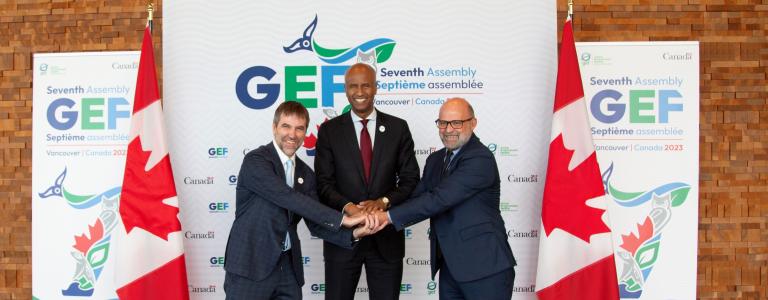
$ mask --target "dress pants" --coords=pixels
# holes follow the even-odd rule
[[[224,288],[227,300],[254,299],[289,300],[302,299],[302,292],[295,275],[292,266],[291,251],[285,251],[281,255],[277,265],[267,278],[260,281],[255,281],[250,279],[233,273],[227,272],[225,276]]]
[[[515,274],[513,267],[477,280],[465,282],[457,282],[451,273],[447,265],[443,260],[439,274],[439,300],[456,300],[460,299],[473,300],[507,300],[511,299]]]
[[[385,260],[380,254],[372,237],[365,237],[358,242],[356,254],[350,261],[326,261],[325,274],[326,287],[325,300],[350,300],[354,298],[363,265],[365,265],[366,277],[368,285],[369,300],[390,300],[399,299],[400,287],[402,278],[403,266],[402,259],[392,262]]]

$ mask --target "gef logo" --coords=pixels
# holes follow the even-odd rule
[[[282,46],[284,53],[305,52],[313,52],[321,61],[331,65],[318,65],[284,66],[282,72],[283,84],[272,81],[278,72],[275,68],[259,65],[250,67],[242,71],[235,83],[235,92],[239,101],[245,106],[251,109],[258,110],[269,108],[280,98],[286,101],[297,101],[307,108],[328,107],[334,107],[334,94],[344,94],[344,84],[333,79],[342,76],[350,66],[343,64],[349,61],[365,61],[375,69],[377,64],[382,63],[390,59],[397,43],[392,39],[380,37],[364,42],[337,48],[325,48],[313,36],[319,19],[316,15],[314,20],[302,30],[302,35],[294,39],[290,46]],[[281,88],[285,92],[281,98]]]
[[[209,261],[210,261],[211,267],[220,267],[224,265],[225,261],[225,257],[211,257]]]
[[[406,294],[410,294],[412,291],[412,285],[409,283],[403,283],[405,284],[401,284],[400,291],[401,293]]]
[[[118,97],[116,98],[107,98],[105,104],[105,98],[83,98],[80,104],[79,111],[75,108],[76,104],[74,100],[67,98],[60,98],[52,101],[47,110],[47,119],[52,128],[59,130],[68,130],[74,127],[80,119],[80,128],[84,130],[100,130],[107,129],[112,130],[116,129],[118,119],[130,119],[130,103],[124,98]],[[127,106],[126,110],[120,109],[120,106]]]
[[[412,239],[413,235],[413,232],[411,228],[405,228],[404,231],[405,239]]]
[[[237,183],[237,176],[235,175],[230,175],[228,178],[229,185],[236,185]]]
[[[312,294],[321,294],[325,292],[325,284],[323,283],[319,283],[321,284],[313,284],[309,287],[311,288]]]
[[[227,147],[213,147],[208,149],[208,152],[209,158],[225,158],[228,156],[228,152],[229,152]]]
[[[624,95],[619,91],[611,89],[607,89],[599,92],[594,95],[590,103],[590,110],[595,119],[603,123],[610,124],[615,123],[624,118],[628,107],[629,113],[629,123],[669,123],[669,116],[670,112],[683,112],[683,103],[671,103],[670,99],[683,97],[677,90],[659,90],[658,93],[654,90],[629,90],[628,103],[611,103],[603,104],[609,100],[613,102],[619,102]]]
[[[429,295],[433,295],[436,293],[437,283],[433,281],[430,281],[427,285],[427,294]]]
[[[310,261],[310,257],[307,256],[303,256],[301,259],[302,265],[308,265]]]
[[[210,213],[223,213],[227,212],[229,205],[229,203],[225,202],[213,202],[209,204],[209,207]]]

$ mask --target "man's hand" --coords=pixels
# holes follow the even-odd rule
[[[366,212],[370,213],[378,211],[383,211],[387,210],[387,205],[381,200],[383,199],[380,199],[376,200],[368,200],[362,201],[359,205],[363,207],[362,209]]]
[[[379,227],[383,228],[392,223],[387,212],[383,211],[379,211],[374,213],[376,221]]]
[[[360,214],[364,212],[360,207],[359,205],[355,205],[354,203],[350,202],[343,207],[343,213],[346,215],[351,216],[355,216]]]
[[[370,218],[367,214],[363,213],[358,213],[358,214],[351,216],[344,215],[342,219],[342,225],[347,228],[351,228],[356,226],[360,224],[364,224],[367,225],[368,221],[372,222],[374,220],[369,220]]]
[[[366,224],[356,227],[353,231],[353,236],[356,240],[365,236],[374,234],[386,227],[388,223],[389,223],[385,212],[378,212],[385,214],[384,218],[382,219],[374,214],[370,214],[366,215],[367,220]],[[386,222],[381,222],[383,220]]]
[[[378,221],[374,215],[368,214],[363,214],[366,220],[365,223],[357,227],[353,231],[353,236],[355,239],[359,239],[366,236],[376,233],[375,229],[379,226]]]

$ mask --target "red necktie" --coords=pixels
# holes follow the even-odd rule
[[[363,126],[360,135],[360,146],[361,156],[363,164],[364,170],[364,174],[367,184],[370,177],[370,170],[372,158],[372,144],[370,135],[367,128],[368,119],[361,120]]]

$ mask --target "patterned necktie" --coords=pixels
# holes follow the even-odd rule
[[[452,159],[453,153],[453,151],[451,150],[447,150],[446,155],[444,162],[444,164],[441,172],[441,176],[447,175],[446,174],[448,170]]]
[[[293,163],[292,160],[288,159],[285,163],[286,184],[290,187],[292,188],[294,184],[293,168],[292,167]],[[291,247],[291,243],[290,236],[288,232],[286,232],[286,236],[285,241],[282,246],[282,251],[288,251]],[[289,220],[290,222],[290,211],[288,215]]]
[[[367,184],[370,180],[370,171],[372,156],[372,143],[370,135],[367,129],[368,118],[363,120],[361,120],[362,124],[362,129],[360,133],[360,146],[361,156],[363,164],[364,170],[364,174]]]

